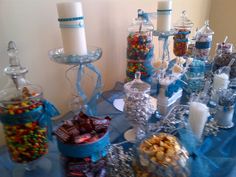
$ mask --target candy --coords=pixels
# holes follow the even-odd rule
[[[65,144],[71,144],[78,145],[78,148],[82,144],[87,144],[88,148],[89,144],[86,143],[90,143],[90,145],[94,142],[99,141],[99,139],[103,137],[106,133],[108,131],[108,127],[110,123],[111,119],[110,117],[101,118],[93,117],[87,115],[81,112],[73,118],[73,120],[66,121],[55,131],[58,141],[62,141]],[[105,177],[106,175],[105,164],[106,166],[106,160],[104,156],[103,152],[100,152],[101,158],[94,162],[93,158],[91,157],[79,158],[67,157],[62,154],[61,156],[61,160],[64,168],[65,176],[72,177]],[[106,151],[106,149],[103,150]]]
[[[105,177],[107,173],[106,170],[106,159],[104,158],[95,163],[92,162],[90,158],[83,158],[85,159],[77,158],[71,158],[62,156],[61,158],[64,169],[64,176],[69,177]]]
[[[168,176],[172,177],[177,176],[188,176],[187,167],[187,161],[189,157],[188,153],[185,149],[181,147],[177,139],[173,136],[169,134],[163,133],[159,133],[148,138],[142,141],[138,147],[139,155],[138,161],[136,162],[134,167],[136,174],[136,176],[140,177],[144,176],[151,177],[161,176],[160,177]]]
[[[134,78],[134,75],[136,71],[140,71],[141,72],[143,77],[141,78],[146,78],[151,77],[150,69],[151,65],[151,60],[153,56],[153,51],[152,36],[151,32],[133,32],[135,33],[130,33],[128,37],[127,38],[128,45],[127,50],[127,57],[128,61],[127,62],[127,69],[126,74],[127,72],[127,77]]]
[[[187,54],[188,46],[188,36],[190,33],[190,31],[186,29],[179,29],[177,34],[175,34],[173,40],[174,38],[174,45],[173,50],[175,55],[178,56],[183,56]]]
[[[227,66],[233,58],[236,58],[236,53],[231,53],[233,54],[227,54],[217,55],[214,59],[213,71],[215,71],[220,68],[224,66]],[[230,78],[235,78],[236,76],[236,63],[235,61],[231,67],[230,76]]]
[[[4,131],[6,136],[6,140],[7,144],[12,160],[19,163],[26,163],[37,159],[43,155],[47,153],[48,149],[47,139],[46,132],[46,128],[44,128],[40,127],[37,121],[35,122],[31,122],[26,124],[18,125],[4,125]]]
[[[73,120],[66,121],[54,132],[55,134],[59,139],[61,141],[64,143],[73,144],[81,144],[89,142],[93,142],[97,140],[103,136],[107,131],[111,118],[109,117],[105,117],[105,119],[93,117],[88,116],[82,112],[79,113],[79,114],[75,116]]]
[[[10,125],[4,123],[3,128],[4,128],[6,141],[9,152],[13,161],[20,163],[26,163],[37,159],[43,155],[47,153],[48,149],[47,138],[47,132],[46,127],[40,126],[38,121],[32,121],[30,117],[29,122],[19,124],[18,122],[21,118],[15,118],[14,116],[22,115],[22,120],[23,119],[26,119],[24,114],[39,108],[42,108],[42,103],[40,99],[29,99],[32,95],[27,87],[23,87],[22,91],[22,95],[11,99],[10,102],[3,105],[5,107],[0,107],[1,113],[5,116],[9,115],[9,119],[16,120],[16,124]]]

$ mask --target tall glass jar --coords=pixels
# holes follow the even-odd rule
[[[216,48],[216,53],[214,58],[213,71],[215,71],[222,67],[226,66],[230,63],[232,59],[236,58],[236,53],[233,53],[233,44],[229,43],[221,42],[223,43],[217,43]],[[232,79],[236,78],[236,62],[234,62],[231,67],[230,76],[231,80]]]
[[[174,45],[173,50],[175,55],[179,57],[185,56],[187,54],[188,48],[188,37],[191,32],[191,27],[192,29],[193,24],[187,17],[185,11],[183,11],[180,17],[180,18],[174,26],[175,29],[177,33],[175,34],[173,40],[174,38]]]
[[[42,98],[43,93],[41,87],[32,84],[25,79],[25,75],[28,71],[27,69],[21,66],[17,57],[18,52],[15,46],[15,42],[10,42],[8,48],[8,54],[10,58],[10,66],[6,67],[4,71],[6,75],[7,75],[11,78],[6,88],[0,91],[0,119],[2,123],[5,134],[6,143],[12,160],[17,163],[26,164],[40,158],[48,152],[48,139],[47,135],[48,131],[47,129],[49,125],[50,117],[54,115],[54,113],[58,114],[57,110],[51,105]],[[48,116],[45,112],[45,106],[50,112]]]
[[[209,21],[206,21],[204,26],[198,31],[197,32],[196,36],[195,53],[195,57],[198,59],[207,61],[209,57],[212,44],[212,40],[214,32],[210,29],[209,25]]]
[[[141,79],[145,81],[150,81],[152,74],[153,70],[151,65],[151,61],[154,55],[154,51],[153,38],[152,33],[154,28],[151,22],[140,15],[133,22],[128,29],[129,34],[127,38],[127,68],[126,73],[128,82],[129,81],[133,79],[134,79],[136,71],[140,71],[142,75]]]
[[[124,109],[126,118],[128,119],[132,127],[133,127],[135,131],[134,133],[133,131],[131,136],[130,134],[131,140],[137,139],[140,139],[144,137],[146,132],[146,126],[148,122],[148,120],[154,111],[154,107],[151,103],[151,99],[149,94],[150,92],[150,85],[142,81],[141,80],[141,74],[139,71],[135,73],[135,78],[133,81],[129,82],[124,85],[125,94],[126,94],[125,100],[125,104]]]

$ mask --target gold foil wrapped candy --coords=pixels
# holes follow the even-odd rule
[[[188,168],[187,161],[189,157],[187,151],[180,144],[176,137],[172,135],[164,133],[159,133],[148,138],[142,141],[138,148],[139,156],[139,160],[135,164],[134,168],[136,172],[137,177],[142,177],[146,176],[151,177],[172,177],[176,176],[181,177],[187,177],[189,174]]]

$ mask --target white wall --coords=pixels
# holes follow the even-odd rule
[[[49,49],[62,46],[62,44],[57,19],[56,2],[63,2],[59,0],[0,0],[0,71],[6,66],[8,61],[6,50],[8,41],[15,40],[20,51],[20,57],[23,65],[28,67],[30,71],[27,78],[34,83],[43,86],[45,97],[55,103],[61,111],[63,115],[68,109],[68,100],[70,97],[70,87],[65,78],[64,73],[67,67],[62,65],[57,64],[50,61],[47,55]],[[125,77],[126,59],[126,39],[128,26],[134,17],[136,17],[136,10],[140,8],[153,13],[156,9],[157,0],[82,0],[83,4],[85,19],[86,31],[88,44],[101,47],[103,50],[103,58],[95,64],[99,68],[102,73],[106,90],[111,88],[116,81],[123,81]],[[204,20],[209,18],[209,12],[211,0],[174,0],[173,7],[173,19],[176,20],[181,11],[185,9],[188,13],[190,19],[198,26],[202,25]],[[0,89],[6,81],[2,75],[0,78]],[[91,83],[85,82],[85,87],[90,88]],[[0,145],[2,139],[0,136]]]

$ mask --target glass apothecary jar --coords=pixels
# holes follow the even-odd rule
[[[10,66],[6,67],[4,73],[10,77],[9,83],[4,89],[0,91],[0,119],[2,123],[5,134],[6,143],[12,160],[17,163],[26,164],[40,158],[48,152],[48,133],[50,133],[49,126],[51,125],[50,118],[59,114],[55,107],[45,100],[43,98],[42,88],[40,86],[34,85],[25,79],[25,75],[28,71],[27,69],[21,66],[17,56],[18,51],[15,46],[15,42],[9,42],[8,49],[8,54],[10,58]]]
[[[236,58],[236,53],[233,53],[233,48],[234,48],[232,43],[229,43],[224,42],[220,43],[217,43],[216,46],[216,53],[214,59],[213,70],[214,72],[222,67],[227,66],[231,61],[231,60]],[[236,62],[234,62],[231,67],[230,74],[230,79],[232,79],[236,78]]]
[[[133,141],[137,139],[140,139],[144,137],[146,133],[146,127],[149,119],[153,113],[154,111],[154,107],[151,102],[150,91],[150,85],[146,83],[141,80],[141,71],[140,73],[139,71],[135,73],[135,79],[132,81],[125,84],[124,87],[125,92],[126,96],[124,102],[125,100],[124,112],[125,110],[125,115],[128,120],[133,128],[134,128],[133,131],[130,131],[130,134],[126,134],[125,136],[127,140]]]
[[[191,32],[192,26],[193,28],[193,23],[187,18],[186,13],[187,12],[183,11],[180,17],[180,18],[174,26],[175,31],[176,29],[176,35],[175,33],[173,40],[174,38],[174,43],[173,50],[174,54],[179,57],[184,56],[187,54],[188,48],[188,37]]]
[[[210,29],[209,25],[209,21],[206,21],[204,26],[197,31],[196,36],[195,53],[195,57],[198,59],[202,60],[207,61],[209,57],[212,44],[212,40],[214,32]]]
[[[143,17],[139,10],[138,12],[138,16],[129,27],[128,29],[127,46],[127,71],[126,69],[127,80],[130,81],[134,79],[136,71],[140,71],[142,75],[141,79],[145,81],[150,81],[153,71],[151,63],[151,61],[154,56],[154,51],[153,38],[152,33],[154,28],[152,24],[148,19]]]

